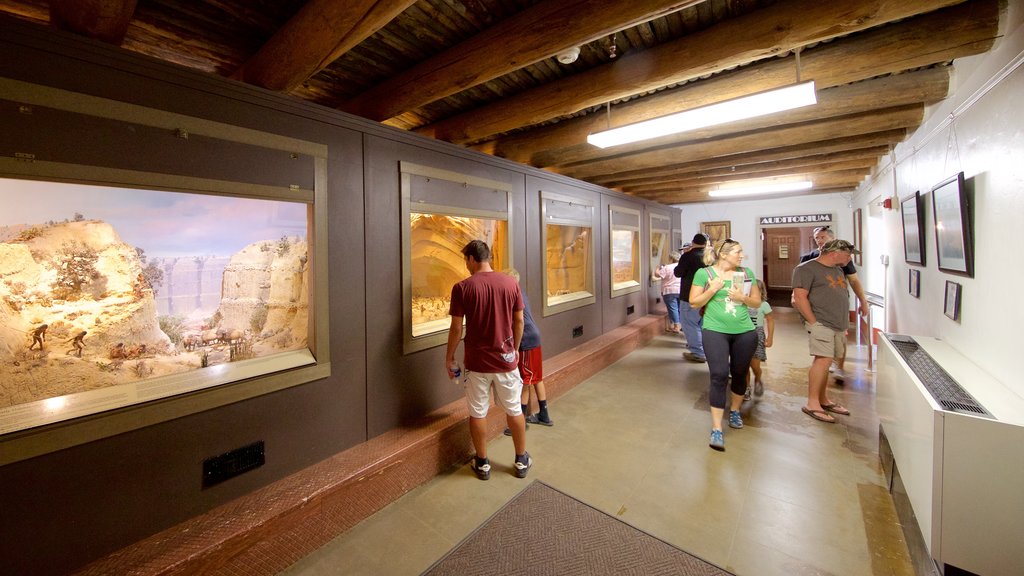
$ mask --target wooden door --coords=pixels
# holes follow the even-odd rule
[[[800,256],[800,228],[765,228],[766,270],[766,283],[769,288],[780,288],[791,289],[792,270],[799,264]]]

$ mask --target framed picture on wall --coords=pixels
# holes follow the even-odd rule
[[[864,249],[862,242],[863,237],[862,232],[862,209],[857,208],[853,214],[853,240],[854,246],[858,248],[859,252],[853,256],[854,263],[859,266],[863,264],[862,254]]]
[[[909,269],[909,291],[910,295],[916,298],[920,298],[920,270],[916,269]]]
[[[731,221],[714,221],[712,222],[701,222],[701,232],[708,236],[709,240],[709,245],[717,248],[726,239],[730,237],[731,233]]]
[[[917,191],[901,201],[902,222],[904,238],[905,259],[907,263],[925,265],[924,234],[924,212],[921,208],[920,193]]]
[[[960,312],[962,285],[952,281],[946,281],[945,287],[944,310],[944,314],[951,319],[955,321],[960,321]]]
[[[941,182],[931,190],[939,270],[973,277],[972,244],[969,222],[969,214],[963,172]]]

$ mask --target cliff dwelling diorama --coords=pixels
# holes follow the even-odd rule
[[[308,208],[304,203],[186,193],[102,187],[48,182],[0,179],[0,202],[6,207],[0,214],[0,416],[16,418],[19,406],[191,371],[200,371],[307,347],[309,316]]]

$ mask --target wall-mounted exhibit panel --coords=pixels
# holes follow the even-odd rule
[[[669,215],[655,212],[649,212],[650,239],[650,269],[652,273],[651,285],[659,284],[653,278],[653,273],[660,267],[671,262],[669,255],[672,250],[678,247],[671,246],[671,220]]]
[[[641,266],[640,245],[641,211],[612,204],[609,208],[610,272],[611,283],[610,288],[611,297],[615,298],[640,290]]]
[[[541,210],[541,243],[544,275],[542,279],[544,296],[543,313],[546,316],[595,303],[595,277],[596,245],[594,241],[595,219],[596,210],[593,202],[587,199],[542,190],[540,194]]]
[[[431,347],[446,344],[451,318],[448,313],[452,286],[469,276],[461,249],[471,240],[484,240],[492,249],[492,268],[499,271],[511,267],[510,227],[511,205],[511,188],[508,184],[402,161],[400,165],[402,198],[403,242],[404,350],[406,354]]]
[[[0,433],[5,446],[3,464],[329,376],[326,310],[326,146],[12,80],[0,80],[0,110],[5,128],[0,137],[0,281]],[[76,429],[76,419],[89,416],[88,433]]]

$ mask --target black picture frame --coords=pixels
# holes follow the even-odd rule
[[[951,319],[955,321],[960,321],[960,313],[962,293],[962,285],[956,282],[947,280],[945,286],[944,309],[944,314]]]
[[[925,265],[925,231],[924,212],[921,201],[920,191],[916,191],[901,201],[901,209],[904,240],[905,261],[910,264]]]
[[[964,176],[962,172],[944,180],[934,187],[931,192],[936,238],[936,249],[939,269],[948,272],[973,277],[973,251],[968,202],[964,182]]]
[[[916,298],[920,298],[920,270],[916,269],[909,269],[909,291],[910,295]]]

